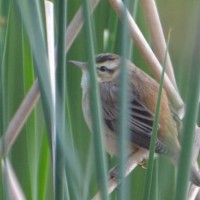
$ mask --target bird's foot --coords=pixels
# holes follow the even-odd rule
[[[109,179],[117,179],[118,177],[118,166],[114,166],[116,167],[111,168],[109,172]]]
[[[139,163],[139,166],[143,168],[143,169],[147,169],[147,161],[148,160],[144,159]]]

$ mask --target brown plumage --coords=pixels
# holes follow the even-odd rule
[[[128,93],[129,95],[129,114],[128,123],[130,134],[129,141],[129,150],[131,154],[139,148],[149,149],[150,142],[154,118],[154,114],[157,101],[157,96],[159,88],[159,84],[148,75],[129,61],[127,61],[129,76],[128,74],[130,84]],[[104,132],[106,147],[108,153],[117,155],[117,126],[119,114],[118,103],[119,91],[119,80],[120,56],[113,54],[99,54],[96,58],[97,80],[99,84],[102,104],[102,110],[104,122]],[[161,101],[158,135],[156,143],[155,152],[166,156],[175,166],[178,162],[180,150],[180,144],[178,138],[178,127],[170,108],[168,98],[164,89],[163,89]],[[92,121],[90,113],[89,98],[89,75],[87,69],[87,64],[85,63],[74,61],[70,62],[74,64],[82,69],[83,73],[81,85],[83,90],[82,103],[83,111],[86,122],[90,129],[92,128]],[[191,173],[191,181],[200,187],[200,176],[192,166]]]

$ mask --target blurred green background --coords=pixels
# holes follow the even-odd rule
[[[33,67],[35,63],[30,45],[30,36],[24,27],[23,22],[20,16],[30,15],[30,13],[21,14],[19,9],[17,3],[11,0],[0,0],[0,62],[1,66],[0,73],[0,135],[3,135],[11,119],[36,78],[35,72]],[[19,136],[16,140],[8,155],[22,189],[27,199],[34,200],[53,199],[53,183],[51,149],[47,132],[47,126],[44,119],[41,101],[39,101],[28,119]],[[175,1],[170,0],[166,1],[156,1],[165,36],[167,36],[169,29],[172,28],[169,50],[181,96],[185,99],[187,82],[191,64],[197,26],[199,2],[195,0],[179,0]],[[81,77],[81,71],[66,62],[66,110],[68,130],[72,131],[65,131],[74,149],[71,149],[71,158],[67,158],[73,160],[73,151],[77,155],[82,171],[81,188],[76,190],[83,199],[90,199],[97,191],[97,184],[95,172],[95,161],[93,153],[92,141],[91,136],[83,118],[81,100],[81,89],[80,85]],[[120,48],[119,38],[120,32],[120,21],[111,7],[108,1],[102,0],[99,4],[91,17],[93,31],[94,35],[95,53],[108,52],[120,53]],[[158,199],[167,200],[173,199],[174,193],[175,180],[174,176],[175,172],[173,167],[163,157],[156,160],[156,164],[159,169],[154,175],[154,182],[158,180],[160,189],[156,190],[157,184],[153,187],[158,193],[153,193]],[[145,170],[138,166],[137,169],[127,178],[130,183],[128,199],[142,199],[144,186]],[[82,29],[66,56],[66,60],[86,60],[86,53],[87,43]],[[150,45],[151,41],[141,3],[139,0],[137,9],[136,21]],[[147,72],[152,75],[152,74],[138,49],[134,47],[132,57],[132,61]],[[83,1],[67,1],[67,26]],[[9,190],[6,185],[5,177],[0,171],[0,199],[9,199],[7,193]],[[56,0],[55,1],[55,41],[57,41],[58,31],[57,22],[57,16],[59,12]],[[40,8],[39,12],[42,22],[44,19],[44,8],[43,1],[36,0]],[[70,192],[70,183],[66,182],[66,188],[69,188],[65,195],[72,199],[76,199]],[[116,159],[108,156],[109,170],[116,163]],[[107,43],[105,43],[105,31],[109,32],[109,38]],[[134,1],[131,1],[132,6],[129,10],[133,13],[134,5]],[[116,191],[111,197],[115,200]],[[164,183],[160,182],[164,179]]]

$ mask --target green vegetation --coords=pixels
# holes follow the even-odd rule
[[[97,83],[93,85],[94,89],[92,95],[96,127],[94,139],[90,133],[83,118],[81,100],[81,72],[70,64],[67,60],[78,60],[83,61],[88,60],[91,65],[90,73],[94,75],[94,55],[103,52],[112,52],[130,57],[134,63],[152,76],[154,76],[144,58],[134,42],[129,36],[126,28],[128,24],[122,23],[108,1],[100,1],[92,15],[88,0],[80,1],[54,0],[54,25],[56,61],[57,68],[55,75],[56,94],[52,97],[52,85],[49,70],[46,30],[45,7],[43,0],[20,1],[0,0],[0,137],[0,154],[1,158],[0,177],[0,200],[19,199],[9,195],[14,193],[10,183],[10,178],[15,176],[19,187],[14,188],[28,200],[37,200],[68,199],[72,200],[81,199],[86,200],[90,199],[100,190],[104,199],[133,199],[140,200],[144,198],[145,176],[147,171],[138,166],[127,178],[123,178],[119,190],[113,192],[108,198],[106,193],[107,189],[106,176],[109,170],[118,163],[117,158],[109,156],[103,151],[101,129],[101,116],[98,96]],[[182,98],[187,102],[186,115],[183,126],[183,150],[179,168],[174,168],[163,156],[154,160],[152,179],[149,179],[151,187],[150,194],[150,199],[161,200],[186,199],[187,193],[187,180],[189,176],[189,165],[194,132],[198,113],[200,69],[200,45],[199,41],[200,31],[199,11],[200,5],[198,1],[183,0],[156,1],[166,39],[170,29],[172,30],[168,49],[174,68],[177,84]],[[129,10],[135,18],[138,25],[149,44],[153,46],[150,34],[141,1],[128,0]],[[83,1],[83,15],[80,19],[84,18],[85,23],[74,41],[70,40],[69,27],[75,14],[80,6]],[[123,88],[126,88],[126,71],[122,71],[122,80],[120,100],[122,113],[119,129],[126,134],[126,106],[122,103],[127,101]],[[12,119],[29,92],[33,92],[24,111],[16,116],[14,129],[8,129]],[[121,177],[123,177],[126,149],[126,140],[120,140],[120,152],[121,156],[119,167]],[[25,122],[21,128],[19,122],[25,118]],[[126,23],[126,16],[121,20]],[[11,137],[13,132],[15,136]],[[72,35],[76,35],[73,31]],[[13,170],[13,174],[9,173]]]

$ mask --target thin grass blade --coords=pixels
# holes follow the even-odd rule
[[[127,9],[129,6],[129,1],[127,0],[123,3],[125,4],[123,11],[121,22],[122,26],[121,35],[121,46],[120,44],[121,50],[120,48],[121,57],[120,66],[121,64],[120,71],[120,78],[119,99],[119,106],[120,110],[119,123],[119,142],[118,140],[119,148],[119,177],[120,183],[119,188],[118,199],[127,199],[127,186],[128,186],[126,177],[125,176],[127,163],[128,151],[127,146],[128,148],[128,132],[129,134],[128,125],[128,120],[129,114],[128,110],[129,106],[129,84],[127,60],[130,58],[126,55],[130,55],[130,38],[128,33],[127,16]]]
[[[199,107],[200,84],[200,45],[199,41],[200,33],[200,19],[198,16],[197,25],[197,30],[195,40],[196,40],[193,52],[193,59],[192,64],[190,70],[190,74],[188,84],[186,102],[186,109],[183,127],[182,149],[179,163],[178,178],[176,188],[176,193],[175,198],[176,200],[183,199],[181,200],[187,199],[188,183],[188,181],[190,173],[190,169],[192,158],[192,147],[194,143],[194,136],[196,125]],[[200,4],[198,4],[199,9],[200,8]]]
[[[94,141],[95,149],[94,147],[96,160],[97,174],[98,181],[101,193],[101,198],[105,200],[108,200],[107,184],[108,186],[106,173],[107,171],[107,165],[105,155],[103,137],[103,132],[101,106],[100,99],[99,90],[96,79],[95,63],[94,54],[93,33],[92,35],[91,22],[89,16],[89,5],[87,0],[84,0],[83,7],[83,14],[85,21],[85,33],[87,44],[88,67],[88,68],[90,76],[90,85],[91,89],[90,92],[91,102],[91,106],[93,122]]]
[[[152,133],[150,145],[149,159],[147,169],[145,181],[145,186],[143,196],[143,200],[150,200],[150,194],[152,187],[152,180],[154,163],[154,159],[155,147],[157,138],[158,122],[159,124],[160,109],[161,99],[163,86],[163,82],[165,73],[166,61],[166,56],[168,51],[168,47],[170,38],[170,32],[169,32],[167,44],[167,47],[164,60],[163,63],[163,68],[161,77],[160,82],[159,90],[158,93],[157,102],[155,110],[155,116],[154,120]]]

